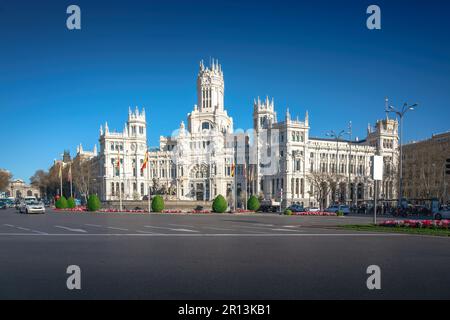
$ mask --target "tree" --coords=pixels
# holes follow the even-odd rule
[[[67,201],[68,206],[66,207],[71,208],[75,208],[76,206],[75,199],[72,197],[70,197]]]
[[[90,211],[96,211],[100,209],[101,207],[101,203],[97,195],[90,195],[87,201],[87,209]]]
[[[228,206],[227,202],[223,196],[221,195],[219,195],[214,199],[212,207],[214,212],[218,213],[222,213],[226,211]]]
[[[3,169],[0,169],[0,191],[4,191],[9,184],[10,180],[12,176],[9,172]]]
[[[55,206],[55,207],[59,209],[63,209],[68,208],[68,204],[67,199],[63,196],[61,197],[56,201]]]
[[[247,207],[249,210],[256,211],[259,209],[260,205],[260,203],[258,199],[255,195],[253,195],[248,199],[247,203]]]
[[[43,170],[41,169],[40,169],[35,172],[33,176],[30,177],[30,181],[31,185],[39,189],[42,195],[46,195],[48,193],[49,181],[49,174]]]
[[[84,196],[86,202],[88,201],[87,196],[89,195],[92,183],[92,175],[91,164],[89,160],[84,160],[77,156],[72,163],[72,174],[73,184],[81,196]]]
[[[159,195],[155,195],[152,200],[151,207],[153,212],[162,212],[164,209],[164,202],[163,198]]]
[[[313,188],[313,194],[319,203],[321,209],[323,210],[327,199],[330,194],[333,190],[336,191],[338,186],[341,181],[344,181],[345,177],[341,175],[332,174],[320,172],[314,172],[309,174],[307,178],[310,184]]]

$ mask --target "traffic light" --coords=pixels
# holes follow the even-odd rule
[[[450,175],[450,158],[449,158],[447,159],[446,160],[446,170],[445,168],[446,175]]]

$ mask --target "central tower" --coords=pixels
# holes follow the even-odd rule
[[[200,67],[198,76],[197,81],[197,95],[198,107],[200,112],[214,112],[215,110],[222,111],[224,110],[224,80],[223,75],[222,68],[218,61],[213,59],[210,67],[205,67],[202,59],[200,63]]]

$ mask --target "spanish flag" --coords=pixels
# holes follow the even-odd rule
[[[233,163],[231,167],[231,176],[234,177],[235,173],[235,164]]]
[[[148,150],[145,155],[145,157],[143,163],[141,167],[141,171],[142,171],[147,167],[148,159]]]
[[[120,168],[120,153],[118,149],[118,152],[116,166],[119,170]]]

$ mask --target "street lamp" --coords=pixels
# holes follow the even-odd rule
[[[391,105],[391,106],[386,107],[386,113],[395,113],[400,119],[400,137],[399,141],[400,147],[400,155],[399,182],[399,196],[398,203],[400,207],[401,203],[403,196],[403,155],[402,145],[403,127],[403,118],[407,112],[412,111],[416,110],[415,109],[418,105],[417,103],[410,105],[407,104],[409,103],[404,103],[401,109],[398,109]]]
[[[336,177],[339,173],[339,140],[346,134],[348,134],[349,133],[344,130],[342,130],[338,133],[337,133],[333,130],[327,132],[326,135],[336,140],[336,168],[335,173],[336,171]],[[336,186],[336,190],[337,188],[339,186]]]

